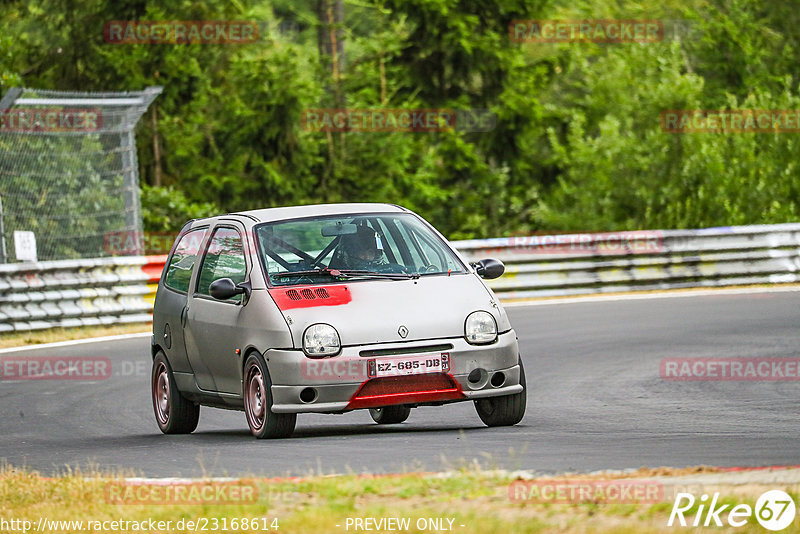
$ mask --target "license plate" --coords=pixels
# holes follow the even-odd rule
[[[443,372],[449,371],[449,353],[442,353],[438,354],[420,355],[391,358],[372,359],[368,361],[367,369],[369,378],[377,377],[396,376]]]

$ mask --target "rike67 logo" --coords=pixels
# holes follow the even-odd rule
[[[677,518],[677,524],[684,527],[688,526],[697,527],[721,526],[741,527],[747,524],[753,516],[762,527],[771,531],[781,531],[793,523],[796,513],[796,508],[792,497],[782,490],[771,490],[762,494],[757,500],[754,509],[746,504],[731,505],[719,503],[719,493],[714,493],[709,503],[709,495],[703,494],[698,501],[692,493],[677,493],[667,525],[676,526],[675,522]],[[697,503],[697,510],[692,521],[691,516]]]

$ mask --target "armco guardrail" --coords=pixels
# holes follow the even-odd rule
[[[454,242],[455,247],[470,261],[492,257],[506,262],[506,275],[489,283],[502,300],[609,292],[774,283],[800,282],[800,224],[788,224],[715,228],[695,230],[651,231],[514,237]],[[0,333],[37,329],[149,321],[157,282],[166,256],[149,256],[44,262],[29,264],[0,265]]]
[[[464,241],[453,243],[470,261],[491,256],[506,263],[506,275],[488,283],[502,300],[610,292],[775,283],[790,283],[800,281],[800,224],[787,224],[712,228],[699,230],[652,231],[519,237]]]
[[[123,257],[42,262],[35,263],[0,265],[0,333],[7,332],[44,329],[54,327],[70,327],[150,321],[155,291],[165,260],[165,256],[144,257]]]

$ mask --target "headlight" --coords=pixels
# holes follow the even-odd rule
[[[494,342],[497,338],[497,325],[493,316],[489,313],[485,311],[477,311],[470,314],[467,318],[465,325],[465,337],[468,342],[472,344],[484,344]]]
[[[341,349],[341,345],[339,335],[335,328],[327,324],[320,324],[310,325],[305,331],[303,337],[303,350],[308,356],[313,357],[333,356],[339,353]]]

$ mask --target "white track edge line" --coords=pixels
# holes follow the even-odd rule
[[[91,338],[80,339],[72,340],[15,347],[0,349],[0,354],[12,353],[21,351],[45,349],[72,346],[87,343],[133,339],[152,336],[152,332],[141,332],[139,333],[133,333]]]
[[[785,287],[779,286],[777,287],[749,288],[729,288],[694,290],[673,290],[648,293],[634,293],[615,295],[606,295],[598,294],[570,297],[542,297],[525,301],[501,302],[504,308],[531,306],[539,306],[591,302],[599,302],[652,299],[663,298],[674,298],[722,295],[794,292],[800,291],[800,286]]]

